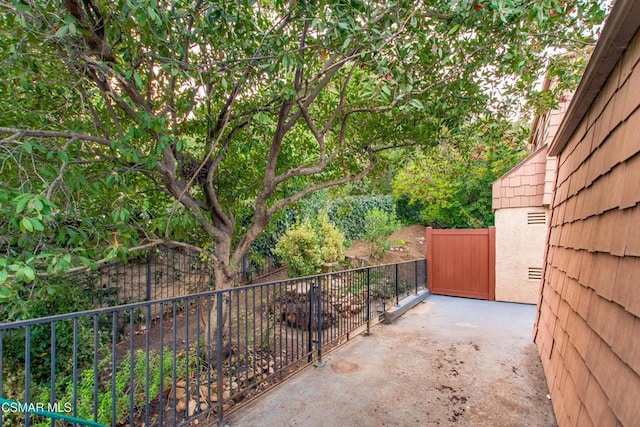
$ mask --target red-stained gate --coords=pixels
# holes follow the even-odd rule
[[[426,234],[428,285],[430,293],[444,295],[466,297],[489,300],[495,300],[495,228],[483,229],[465,229],[451,230],[434,229],[429,227]]]

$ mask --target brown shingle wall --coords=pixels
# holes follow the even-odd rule
[[[580,125],[558,158],[558,171],[551,219],[543,288],[536,333],[536,341],[542,360],[559,426],[606,425],[638,425],[640,408],[640,262],[640,32],[616,67]]]
[[[544,187],[546,170],[546,158],[547,149],[545,148],[537,151],[531,155],[517,166],[494,183],[492,191],[493,195],[492,209],[543,206]]]

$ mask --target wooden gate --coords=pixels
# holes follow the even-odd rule
[[[426,234],[428,285],[430,293],[444,295],[466,297],[489,300],[495,300],[495,228],[478,229],[441,230],[429,227]]]

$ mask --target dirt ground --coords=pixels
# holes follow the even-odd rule
[[[370,336],[359,337],[324,357],[324,364],[317,368],[307,368],[273,390],[230,415],[227,421],[230,426],[398,426],[527,426],[552,427],[556,424],[541,365],[531,334],[536,306],[436,296],[430,296],[426,301],[412,309],[390,325],[377,325]]]
[[[404,228],[392,234],[389,238],[391,245],[391,250],[378,259],[374,259],[371,255],[371,251],[367,243],[362,241],[356,241],[346,252],[346,258],[357,264],[364,263],[368,265],[397,263],[426,257],[426,249],[425,238],[426,228],[418,223]]]
[[[381,257],[376,259],[372,255],[368,244],[363,241],[357,241],[345,251],[346,259],[351,263],[351,267],[355,268],[373,265],[390,264],[419,259],[426,258],[426,246],[425,241],[426,227],[418,224],[415,224],[404,228],[392,234],[389,238],[391,245],[391,250]],[[262,276],[253,281],[252,283],[265,283],[275,281],[284,280],[288,278],[286,269],[277,269],[276,271]]]

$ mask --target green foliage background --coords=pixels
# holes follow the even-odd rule
[[[450,133],[444,136],[438,145],[429,150],[415,152],[405,166],[394,178],[392,183],[394,194],[398,199],[409,200],[408,206],[416,205],[421,208],[420,216],[423,224],[441,228],[482,228],[494,225],[494,216],[492,210],[492,183],[526,157],[527,148],[528,127],[505,121],[501,122],[490,118],[485,118],[469,125],[475,127],[476,133]]]

